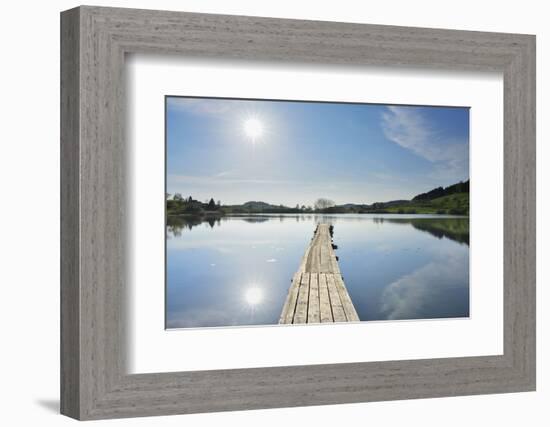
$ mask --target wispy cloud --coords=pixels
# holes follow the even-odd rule
[[[385,136],[392,141],[434,164],[434,171],[436,175],[443,172],[449,177],[462,179],[468,175],[468,146],[467,141],[448,136],[434,123],[427,120],[418,109],[411,107],[388,106],[386,111],[382,113],[382,128]]]

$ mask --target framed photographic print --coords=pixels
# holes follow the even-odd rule
[[[84,6],[61,13],[62,58],[61,141],[62,178],[61,389],[62,413],[79,420],[279,407],[535,390],[535,36],[94,7]]]
[[[166,222],[166,328],[288,324],[469,317],[469,109],[464,107],[408,106],[348,103],[178,97],[166,96]]]

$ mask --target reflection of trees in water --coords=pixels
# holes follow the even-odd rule
[[[295,214],[264,214],[246,215],[228,215],[223,217],[223,221],[231,219],[233,220],[237,219],[251,223],[260,223],[268,221],[277,221],[282,222],[293,219],[297,222],[310,221],[313,215]]]
[[[439,238],[446,237],[452,240],[469,245],[469,224],[468,220],[457,220],[449,219],[445,221],[443,220],[434,223],[418,221],[419,222],[412,222],[413,227],[420,230],[425,231]]]
[[[216,225],[220,226],[221,222],[221,217],[213,216],[202,217],[200,216],[167,216],[167,228],[168,232],[172,233],[176,237],[181,236],[182,230],[186,229],[191,230],[192,228],[204,223],[208,225],[212,228]]]
[[[246,222],[251,223],[261,223],[269,221],[270,218],[266,217],[242,217],[244,218],[239,218]]]
[[[171,215],[167,217],[167,231],[177,237],[181,236],[182,230],[191,230],[192,228],[202,224],[207,224],[212,228],[216,225],[220,226],[222,222],[233,220],[240,220],[249,223],[263,223],[269,221],[277,221],[282,222],[289,219],[293,219],[297,222],[310,221],[314,218],[319,218],[321,215],[303,214],[259,214],[255,215],[246,214],[242,215],[207,216],[195,215]]]
[[[416,229],[427,232],[436,237],[439,238],[445,237],[457,242],[464,244],[469,245],[469,218],[378,218],[374,221],[380,223],[387,221],[393,223],[411,224]]]
[[[177,237],[181,236],[182,230],[186,229],[190,230],[195,227],[204,223],[212,228],[221,225],[222,221],[234,220],[238,219],[250,223],[263,223],[269,221],[278,221],[282,222],[286,219],[293,219],[297,222],[314,220],[317,223],[327,223],[333,225],[338,222],[339,217],[334,215],[315,214],[299,215],[292,215],[264,214],[262,215],[210,216],[168,216],[167,221],[167,231]],[[398,218],[378,217],[370,217],[375,224],[382,224],[386,222],[397,224],[409,224],[418,230],[429,233],[437,238],[441,238],[445,237],[457,242],[464,244],[469,245],[469,218],[439,218],[435,217],[427,218]],[[353,220],[362,221],[366,217],[360,215],[355,217],[344,217],[340,216],[340,219],[347,221]]]

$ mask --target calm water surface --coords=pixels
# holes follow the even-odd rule
[[[294,273],[297,269],[318,221],[334,224],[334,242],[338,247],[336,252],[348,291],[361,320],[421,319],[469,316],[469,218],[420,215],[290,215],[274,216],[264,215],[225,217],[214,219],[169,218],[167,229],[167,303],[166,322],[168,328],[271,324],[277,323]]]

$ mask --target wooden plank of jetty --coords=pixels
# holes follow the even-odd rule
[[[347,319],[345,313],[338,290],[336,284],[333,273],[327,276],[327,282],[329,291],[329,295],[331,302],[331,306],[333,314],[334,322],[345,322]]]
[[[301,278],[298,297],[297,305],[296,305],[293,323],[307,323],[307,318],[309,299],[309,291],[310,273],[302,273]]]
[[[280,318],[279,324],[293,324],[339,322],[347,322],[360,321],[344,283],[332,243],[331,228],[330,224],[318,224],[313,237],[305,252],[297,272],[294,274]]]
[[[320,323],[320,301],[318,281],[318,274],[310,274],[309,297],[307,323]]]
[[[320,309],[320,319],[321,323],[333,322],[333,317],[331,308],[328,288],[327,281],[325,273],[319,273],[318,277],[319,287]]]

